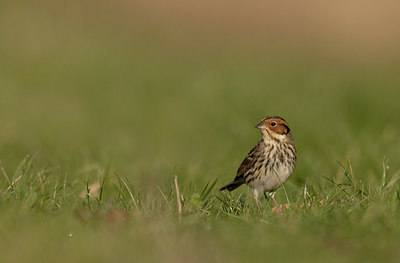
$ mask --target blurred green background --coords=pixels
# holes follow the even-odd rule
[[[292,199],[306,183],[323,190],[324,177],[335,178],[349,158],[356,178],[371,184],[382,181],[383,161],[392,175],[399,171],[400,145],[399,135],[400,33],[399,4],[395,2],[381,2],[341,1],[333,3],[306,1],[291,3],[264,2],[196,1],[47,1],[0,1],[0,163],[6,173],[12,174],[26,154],[34,155],[37,167],[54,167],[54,179],[61,182],[66,174],[76,183],[75,192],[84,191],[86,181],[98,181],[98,168],[124,175],[138,188],[149,196],[157,194],[156,186],[170,186],[175,173],[188,193],[200,191],[206,183],[218,178],[217,187],[233,178],[238,166],[250,148],[261,138],[254,126],[266,115],[283,116],[291,126],[298,151],[298,164],[294,174],[287,184],[287,191]],[[211,226],[196,223],[194,227],[161,224],[138,233],[136,225],[118,230],[121,240],[103,229],[82,228],[75,219],[70,219],[62,229],[45,213],[36,214],[30,223],[25,222],[32,212],[10,212],[11,205],[2,199],[0,215],[9,225],[0,227],[10,243],[1,245],[10,252],[4,257],[11,262],[13,252],[24,262],[31,254],[39,262],[42,250],[61,249],[51,241],[68,227],[77,228],[87,234],[72,245],[61,245],[64,255],[72,253],[66,260],[90,260],[111,261],[115,252],[130,260],[125,254],[135,243],[143,260],[180,261],[192,256],[194,262],[207,260],[220,261],[251,258],[262,259],[263,241],[278,259],[288,249],[281,243],[271,244],[266,232],[258,243],[257,234],[265,228],[255,225],[240,225],[218,222]],[[358,256],[348,258],[340,243],[349,237],[339,234],[338,241],[326,241],[330,250],[311,253],[316,260],[327,255],[342,255],[344,260],[364,259],[373,245],[371,236],[367,236],[364,250],[357,245],[358,237],[350,238],[350,249]],[[244,242],[242,233],[257,244],[236,257],[230,247],[240,252],[237,242]],[[396,240],[381,238],[393,246],[371,255],[378,260],[384,254],[398,256],[393,248]],[[32,241],[26,238],[26,233],[50,238],[34,238],[41,248],[29,249]],[[272,228],[276,236],[282,235],[295,245],[299,239],[295,234],[284,234]],[[157,243],[158,250],[151,256],[155,242],[176,242],[175,249]],[[321,244],[310,234],[305,243],[318,248]],[[166,239],[171,231],[174,237],[165,241],[151,235],[159,230]],[[95,247],[105,254],[94,254],[90,243],[95,240],[100,242]],[[70,216],[72,209],[55,215],[57,220]],[[179,245],[190,247],[182,255],[176,256]],[[198,244],[206,247],[204,253],[196,250]],[[80,249],[80,242],[86,244],[87,254]],[[292,249],[301,254],[304,248],[300,246]],[[369,222],[359,233],[367,233]],[[224,239],[225,231],[235,233]],[[48,223],[51,234],[45,234]],[[277,198],[285,200],[281,192]]]

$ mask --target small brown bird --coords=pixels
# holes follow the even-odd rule
[[[231,191],[245,183],[252,188],[258,210],[260,211],[260,206],[258,200],[258,194],[262,192],[265,196],[267,191],[274,202],[280,213],[283,214],[281,209],[275,198],[275,192],[291,175],[295,167],[296,161],[296,151],[290,128],[288,124],[283,118],[276,116],[267,116],[255,127],[261,130],[263,139],[258,142],[250,151],[238,169],[237,174],[233,181],[220,189],[221,191],[226,189]]]

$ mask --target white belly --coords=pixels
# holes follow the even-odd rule
[[[289,178],[293,171],[293,168],[292,168],[288,166],[281,165],[276,169],[265,171],[265,169],[260,170],[260,176],[249,184],[250,187],[257,190],[259,193],[264,192],[270,192],[275,190],[278,188]]]

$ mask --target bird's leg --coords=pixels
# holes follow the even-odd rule
[[[266,192],[263,192],[265,199],[269,200],[268,199],[268,194],[267,196]]]
[[[269,195],[272,199],[274,201],[275,205],[277,208],[279,212],[279,215],[282,216],[283,216],[283,214],[282,209],[281,209],[279,204],[277,202],[275,198],[275,192],[276,194],[275,190],[274,192],[269,193]]]
[[[255,200],[257,208],[259,213],[261,213],[261,210],[260,205],[258,199],[258,191],[255,189],[253,189],[253,196]]]

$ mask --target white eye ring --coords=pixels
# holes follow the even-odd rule
[[[274,121],[269,124],[273,127],[277,126],[276,125],[276,121],[275,123]]]

